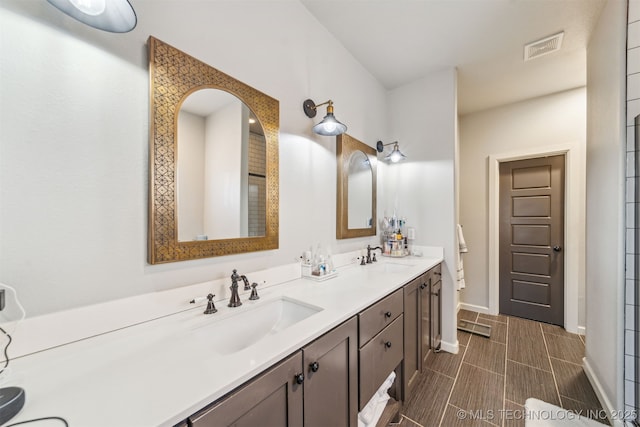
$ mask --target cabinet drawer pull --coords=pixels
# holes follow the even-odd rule
[[[390,311],[386,311],[388,312],[385,312],[385,316],[388,318],[392,317],[392,313]]]
[[[301,373],[295,375],[295,380],[297,384],[301,384],[303,383],[305,378],[303,374]]]
[[[319,369],[319,364],[316,360],[316,362],[314,362],[309,365],[312,372],[317,372]]]
[[[391,348],[392,344],[390,341],[386,341],[388,342],[385,342],[385,347],[387,348]]]

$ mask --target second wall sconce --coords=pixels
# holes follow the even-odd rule
[[[316,116],[317,112],[317,107],[324,105],[327,105],[327,113],[323,120],[313,127],[313,131],[318,134],[328,136],[333,136],[342,134],[346,132],[347,126],[340,122],[334,117],[333,110],[333,103],[332,99],[317,105],[310,99],[306,99],[303,104],[303,109],[308,118],[312,118]]]
[[[124,33],[133,30],[137,23],[137,18],[134,10],[128,0],[46,0],[51,4],[64,13],[83,23],[95,28],[109,32],[120,33]]]
[[[406,159],[406,156],[399,150],[399,146],[397,141],[390,143],[385,144],[381,141],[377,141],[376,148],[379,153],[381,153],[384,151],[384,147],[392,144],[394,145],[393,149],[384,159],[394,163]]]

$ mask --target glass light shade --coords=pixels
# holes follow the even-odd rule
[[[396,144],[395,143],[393,150],[384,158],[394,163],[405,159],[406,157],[399,149],[398,145]]]
[[[109,32],[120,33],[128,32],[134,29],[137,23],[137,18],[134,10],[128,0],[46,0],[51,4],[69,16],[92,27]]]
[[[102,14],[106,8],[106,0],[69,0],[70,2],[75,8],[88,15],[95,16]]]
[[[313,131],[318,134],[326,136],[333,136],[342,134],[346,132],[347,126],[340,122],[334,117],[333,113],[327,113],[323,120],[317,124],[313,127]]]

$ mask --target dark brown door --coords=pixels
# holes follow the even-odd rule
[[[426,364],[431,345],[431,300],[430,296],[431,290],[431,284],[433,273],[439,267],[435,267],[421,276],[420,277],[420,284],[421,292],[420,290],[421,308],[421,340],[420,344],[421,346],[422,364],[423,368]]]
[[[303,388],[297,381],[297,376],[301,374],[302,362],[302,352],[298,352],[290,357],[220,401],[190,417],[191,425],[195,427],[217,427],[221,426],[250,427],[256,426],[285,427],[299,426],[303,425]]]
[[[423,280],[424,276],[420,276],[412,281],[403,288],[404,292],[404,348],[403,371],[403,399],[407,401],[414,386],[417,384],[422,365],[421,347],[422,321],[421,311],[422,311],[421,289],[424,285]]]
[[[357,427],[358,405],[358,327],[357,318],[355,317],[321,337],[317,340],[303,348],[303,364],[305,372],[304,389],[304,427],[342,427]]]
[[[564,323],[564,180],[564,155],[500,163],[500,250],[500,313],[560,325]]]
[[[439,271],[433,271],[431,277],[431,314],[431,349],[438,351],[440,350],[441,342],[442,327],[441,323],[442,317],[442,304],[441,291],[442,283],[440,279]]]

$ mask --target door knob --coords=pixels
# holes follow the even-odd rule
[[[553,249],[555,252],[559,252],[563,249],[561,247],[556,245],[556,246],[553,247]]]

